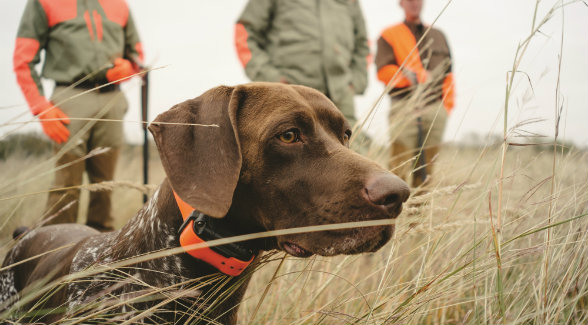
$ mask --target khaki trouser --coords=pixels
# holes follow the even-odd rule
[[[53,186],[54,191],[50,192],[47,207],[47,224],[66,223],[75,223],[77,219],[80,190],[76,188],[72,189],[60,190],[66,188],[81,185],[84,171],[86,170],[90,184],[112,180],[114,173],[120,148],[124,141],[122,122],[117,122],[78,120],[74,118],[88,118],[122,120],[127,109],[127,101],[120,90],[101,93],[96,90],[82,95],[85,90],[57,86],[50,101],[56,105],[71,118],[68,128],[71,133],[67,143],[59,145],[55,144],[55,154],[62,154],[56,163],[55,180]],[[111,191],[91,191],[87,220],[87,224],[101,230],[108,230],[113,228],[113,218],[111,212]],[[109,148],[106,152],[83,159],[86,154],[97,148]],[[68,204],[72,205],[64,209]]]
[[[391,152],[389,168],[413,187],[417,187],[424,183],[425,179],[429,180],[433,172],[433,160],[438,154],[447,118],[447,114],[441,101],[435,101],[426,105],[419,109],[415,109],[413,104],[408,101],[393,101],[390,113],[390,120]],[[419,122],[420,124],[420,134],[423,143],[422,152],[419,143]]]

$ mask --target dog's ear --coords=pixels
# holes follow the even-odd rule
[[[239,178],[242,160],[236,123],[237,110],[239,106],[237,96],[233,96],[233,88],[222,86],[210,90],[198,97],[176,105],[169,110],[161,114],[150,124],[149,129],[153,135],[160,155],[163,166],[172,187],[181,199],[200,212],[213,217],[220,218],[224,217],[231,206],[233,194]]]

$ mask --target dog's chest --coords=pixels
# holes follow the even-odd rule
[[[17,291],[15,285],[14,273],[13,270],[6,270],[0,273],[0,307],[4,304],[8,304],[8,301],[17,297]]]
[[[119,231],[90,238],[82,245],[72,260],[70,274],[80,274],[93,268],[100,268],[100,272],[84,277],[82,281],[74,281],[68,287],[68,301],[70,307],[107,294],[125,295],[142,291],[172,286],[186,279],[182,274],[185,269],[181,258],[173,254],[151,259],[149,254],[177,247],[177,238],[174,234],[174,230],[164,222],[159,214],[158,203],[159,189],[147,205]]]

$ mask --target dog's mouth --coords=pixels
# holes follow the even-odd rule
[[[361,230],[341,231],[329,231],[289,236],[284,238],[278,239],[278,246],[287,253],[295,257],[304,258],[314,255],[329,256],[333,256],[341,254],[356,254],[368,252],[375,252],[387,243],[392,235],[394,226],[388,226],[386,227],[369,227]]]
[[[296,257],[302,257],[300,258],[309,257],[315,254],[303,248],[299,245],[289,241],[281,244],[283,250],[289,254]]]

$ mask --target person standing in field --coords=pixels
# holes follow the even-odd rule
[[[302,0],[298,1],[282,0],[249,0],[236,24],[235,39],[237,53],[248,77],[253,81],[265,81],[304,85],[320,91],[332,100],[352,125],[356,122],[354,103],[354,95],[363,93],[367,85],[367,58],[369,51],[366,29],[362,12],[358,0]]]
[[[81,184],[84,171],[88,174],[89,181],[93,183],[112,180],[120,148],[124,138],[121,122],[101,122],[94,119],[122,120],[127,109],[127,102],[118,84],[139,71],[138,62],[143,59],[141,43],[127,4],[124,0],[28,0],[18,29],[14,55],[14,69],[18,83],[33,115],[39,118],[44,132],[54,143],[56,158],[56,168],[54,186],[49,195],[45,224],[68,223],[77,222],[79,189],[71,188]],[[110,191],[91,192],[87,220],[87,225],[102,231],[113,230]],[[45,98],[40,77],[55,80],[55,88],[50,99]],[[83,159],[88,153],[97,148],[108,148],[106,152]],[[40,63],[42,50],[45,55],[40,75],[34,67]]]
[[[390,94],[392,104],[390,114],[391,155],[390,168],[397,174],[414,187],[418,187],[431,177],[433,169],[433,163],[438,153],[448,115],[454,106],[454,85],[450,50],[444,34],[437,29],[424,25],[420,17],[423,4],[423,0],[400,0],[399,3],[405,14],[404,22],[386,28],[378,39],[375,60],[378,79],[383,83],[392,87]]]

